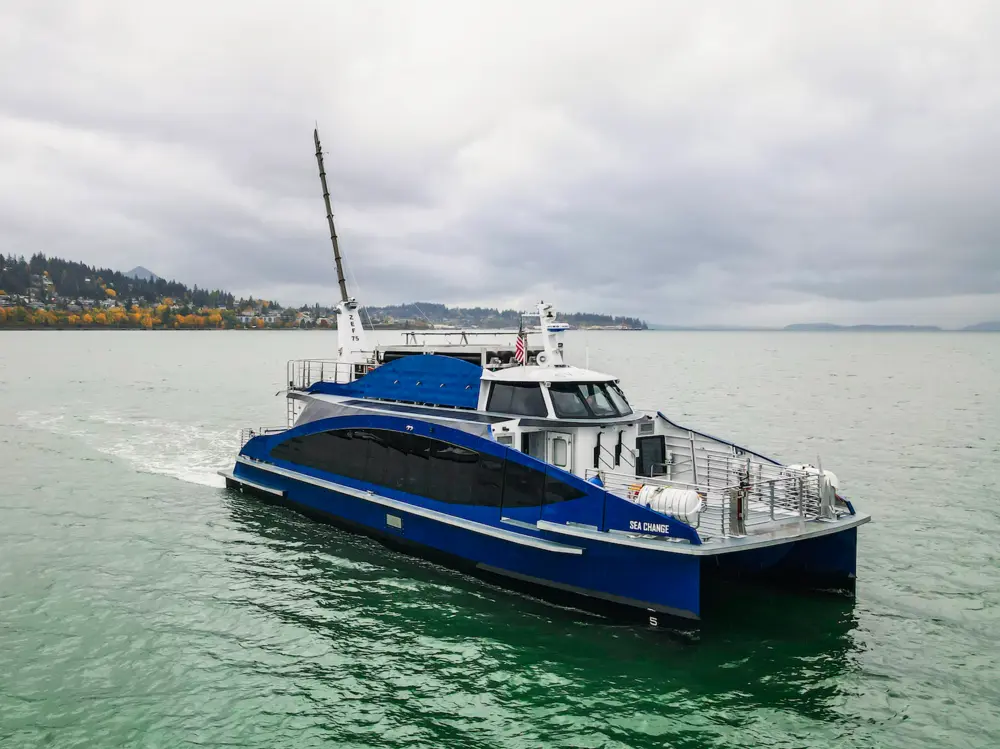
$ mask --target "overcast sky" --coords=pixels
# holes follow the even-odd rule
[[[0,252],[28,255],[35,251],[124,270],[140,264],[176,280],[294,303],[335,302],[338,297],[312,142],[312,127],[319,121],[341,242],[359,299],[372,304],[424,301],[525,307],[543,298],[563,309],[638,315],[659,323],[782,324],[807,321],[963,324],[1000,318],[1000,2],[738,2],[399,2],[4,0],[0,9]]]

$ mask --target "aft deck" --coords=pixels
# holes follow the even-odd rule
[[[685,482],[663,476],[654,477],[638,476],[633,473],[588,469],[587,478],[598,477],[608,492],[635,503],[643,486],[660,486],[695,491],[701,499],[700,511],[693,525],[703,542],[774,532],[790,524],[799,524],[819,520],[831,521],[852,514],[850,507],[832,491],[824,488],[824,477],[820,474],[779,465],[717,454],[710,457],[704,455],[703,481],[698,483]]]

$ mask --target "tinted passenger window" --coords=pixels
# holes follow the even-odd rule
[[[486,454],[480,454],[478,467],[471,497],[471,504],[486,506],[500,506],[503,488],[505,460]]]
[[[499,507],[502,493],[504,460],[427,437],[388,430],[349,430],[345,429],[292,438],[275,446],[270,453],[272,457],[338,475],[444,502]]]
[[[364,480],[384,486],[384,477],[386,472],[388,448],[385,440],[381,434],[385,433],[364,430],[360,430],[354,433],[354,440],[358,441],[359,449],[365,450],[366,456],[365,469],[363,474]]]
[[[450,444],[433,441],[430,450],[430,460],[431,468],[427,476],[427,497],[441,501],[458,504],[469,504],[476,476],[479,457],[478,453]]]
[[[381,485],[413,494],[420,494],[424,492],[430,465],[430,441],[426,438],[411,434],[379,430],[386,444],[386,462]]]
[[[367,459],[367,443],[356,438],[353,429],[344,431],[329,433],[329,438],[319,443],[312,443],[308,438],[304,438],[304,450],[309,460],[323,464],[330,460],[331,456],[336,454],[338,463],[342,468],[341,473],[346,476],[360,479],[364,477]]]
[[[545,483],[545,474],[540,471],[522,465],[509,459],[506,463],[503,496],[503,507],[507,508],[540,506],[543,502]]]
[[[546,417],[547,413],[540,385],[536,383],[532,384],[512,383],[494,383],[487,406],[487,411],[519,415]]]
[[[572,486],[565,482],[551,475],[547,474],[545,478],[545,502],[549,504],[558,502],[574,500],[585,496],[585,492]]]

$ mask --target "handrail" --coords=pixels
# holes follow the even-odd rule
[[[256,437],[279,433],[286,431],[288,427],[266,427],[263,426],[255,428],[244,428],[240,430],[239,437],[240,442],[239,449],[242,450],[245,445],[252,439]]]
[[[702,497],[702,506],[698,521],[694,526],[703,537],[734,537],[744,536],[778,522],[797,521],[802,522],[820,517],[822,513],[822,500],[821,475],[779,467],[783,475],[766,475],[753,464],[734,483],[692,483],[658,477],[648,477],[617,471],[586,469],[585,478],[599,476],[607,491],[631,502],[636,502],[642,485],[649,485],[694,490]],[[744,460],[744,470],[748,467]]]
[[[286,378],[289,389],[302,390],[307,390],[319,382],[347,384],[363,376],[375,368],[375,364],[366,363],[344,362],[332,359],[304,359],[287,361]]]
[[[461,329],[454,329],[452,330],[413,330],[404,332],[404,345],[423,345],[418,337],[438,336],[443,337],[456,336],[460,338],[459,345],[465,344],[469,344],[469,337],[477,338],[490,337],[496,338],[503,336],[517,336],[517,330],[479,331],[472,331]]]

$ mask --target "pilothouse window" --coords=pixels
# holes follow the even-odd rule
[[[625,415],[632,414],[632,410],[625,396],[616,383],[607,383],[607,389],[608,393],[620,414]]]
[[[493,384],[486,411],[508,414],[545,417],[547,413],[540,386],[536,383],[502,383],[498,382]]]
[[[548,387],[557,418],[597,418],[629,415],[633,412],[619,389],[612,383],[553,383]]]

